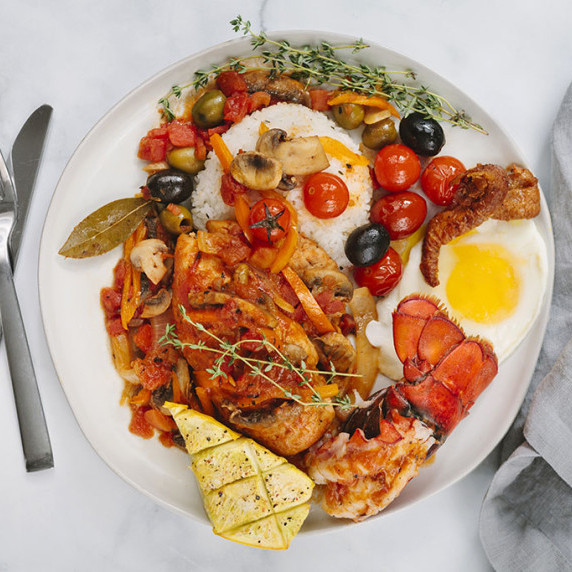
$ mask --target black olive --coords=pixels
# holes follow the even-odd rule
[[[445,138],[443,130],[439,123],[432,118],[426,116],[419,112],[414,112],[401,120],[399,127],[399,134],[403,143],[419,155],[424,156],[433,156],[439,153],[445,142]]]
[[[387,253],[390,243],[390,238],[389,233],[385,227],[378,223],[368,223],[353,230],[348,237],[345,246],[345,253],[347,257],[353,265],[358,267],[369,266],[376,263]]]
[[[178,204],[189,198],[193,190],[193,182],[192,178],[189,174],[173,169],[166,169],[157,172],[148,177],[146,184],[152,197],[165,204],[173,203]]]

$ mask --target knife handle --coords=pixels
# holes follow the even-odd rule
[[[12,271],[7,256],[0,255],[0,311],[6,346],[7,359],[11,377],[27,471],[31,472],[54,467],[53,456],[49,436],[23,322],[13,281]]]

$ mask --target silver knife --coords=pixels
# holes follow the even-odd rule
[[[12,148],[11,157],[12,168],[18,203],[16,222],[11,234],[9,245],[13,268],[15,267],[18,255],[24,227],[27,217],[38,170],[42,155],[48,127],[53,109],[48,105],[43,105],[32,113],[19,132]]]
[[[15,172],[13,180],[0,152],[0,170],[3,185],[8,186],[12,189],[12,195],[17,195],[16,221],[9,238],[9,247],[13,268],[19,251],[23,227],[27,216],[39,164],[52,111],[51,106],[42,106],[33,113],[19,132],[12,150],[12,160]],[[22,441],[26,462],[26,468],[28,472],[54,467],[53,456],[44,414],[23,326],[20,332],[16,332],[19,341],[16,348],[11,348],[22,352],[17,368],[17,372],[20,383],[14,385],[14,391]],[[4,316],[10,320],[10,327],[14,329],[13,316]],[[14,178],[17,184],[15,190]]]

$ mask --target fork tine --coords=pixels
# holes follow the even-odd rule
[[[11,202],[16,204],[16,200],[15,187],[9,170],[3,156],[0,150],[0,179],[1,187],[0,191],[3,196],[0,197],[2,201]]]

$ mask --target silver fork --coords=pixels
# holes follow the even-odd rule
[[[14,285],[8,245],[10,233],[14,224],[17,204],[10,174],[0,152],[0,315],[6,346],[7,357],[13,388],[27,471],[35,471],[53,467],[53,455],[28,343]]]

